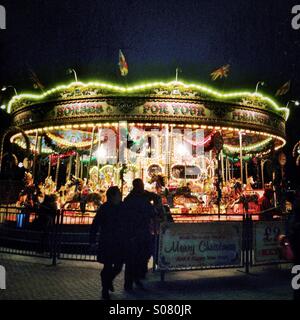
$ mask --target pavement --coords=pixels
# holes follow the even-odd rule
[[[132,295],[123,291],[124,271],[114,280],[115,292],[110,295],[113,300],[231,300],[290,300],[294,297],[290,284],[291,278],[290,266],[286,265],[259,267],[251,268],[250,274],[245,274],[243,269],[228,269],[172,272],[166,274],[165,281],[160,282],[160,273],[149,271],[145,283],[146,291],[136,289]],[[85,262],[60,260],[57,266],[52,266],[49,259],[29,257],[0,253],[0,264],[6,268],[6,290],[0,290],[0,300],[100,300],[100,279],[99,274],[102,265],[95,262]]]

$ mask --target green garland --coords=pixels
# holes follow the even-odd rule
[[[64,147],[66,148],[61,147],[57,144],[52,141],[46,134],[43,134],[43,136],[46,146],[50,149],[55,153],[60,154],[64,154],[71,151],[77,152],[80,155],[87,155],[89,154],[89,150],[80,150],[75,147]]]

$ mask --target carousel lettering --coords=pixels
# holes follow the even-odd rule
[[[143,113],[145,114],[149,113],[154,114],[169,114],[168,104],[145,104],[143,109]]]
[[[238,111],[239,112],[233,112],[232,115],[232,119],[234,120],[246,122],[250,122],[259,123],[267,125],[271,125],[271,122],[269,118],[263,116],[256,113],[254,113]]]
[[[66,117],[77,116],[95,114],[102,114],[104,111],[103,105],[95,104],[87,104],[85,105],[77,105],[65,106],[61,106],[57,108],[57,117]]]
[[[148,114],[157,115],[155,114],[164,115],[173,114],[173,115],[194,116],[201,117],[205,116],[205,108],[201,106],[196,106],[193,104],[175,104],[169,105],[165,103],[158,104],[152,103],[154,104],[145,104],[143,107],[143,114]]]

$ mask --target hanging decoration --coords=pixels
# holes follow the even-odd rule
[[[272,141],[272,138],[268,138],[260,142],[247,146],[242,147],[242,151],[248,153],[248,154],[252,154],[257,153],[268,147]],[[234,154],[239,152],[240,150],[240,148],[226,144],[224,144],[224,151],[226,155]]]
[[[82,150],[78,149],[75,147],[69,147],[63,148],[65,147],[60,147],[59,145],[54,143],[45,133],[42,137],[43,137],[46,145],[49,148],[55,153],[60,154],[65,154],[69,152],[76,152],[80,155],[88,154],[89,152],[89,150]]]
[[[55,154],[49,155],[49,158],[51,165],[52,166],[58,165],[57,164],[58,159],[62,159],[72,156],[76,155],[76,152],[74,151],[69,151],[63,154]]]
[[[53,134],[48,132],[46,135],[52,140],[56,142],[58,144],[68,147],[81,148],[85,148],[90,147],[92,142],[90,141],[72,142],[69,141]],[[96,137],[94,140],[94,144],[98,143],[98,139]]]
[[[187,138],[189,137],[184,136],[183,139],[190,144],[194,146],[199,147],[207,145],[211,140],[215,133],[215,131],[212,131],[209,135],[205,137],[201,140],[199,142],[195,142],[194,140]]]

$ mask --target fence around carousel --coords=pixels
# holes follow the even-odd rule
[[[53,254],[53,244],[56,223],[46,230],[41,230],[38,226],[38,217],[36,213],[27,211],[22,208],[16,207],[13,205],[6,205],[4,206],[0,206],[0,252],[20,255],[33,256],[47,258],[52,258]]]
[[[281,258],[277,239],[279,234],[286,234],[286,215],[278,215],[277,219],[272,221],[265,221],[258,219],[260,215],[240,214],[231,215],[221,214],[179,214],[173,215],[176,222],[162,223],[159,227],[160,232],[156,232],[155,249],[153,254],[154,270],[161,272],[162,280],[166,272],[172,271],[233,268],[245,268],[245,272],[249,272],[249,267],[272,264],[278,264],[290,262]],[[83,214],[80,210],[70,209],[60,209],[52,223],[46,230],[40,230],[36,228],[38,217],[36,213],[26,213],[23,209],[12,206],[0,206],[0,252],[30,256],[36,256],[51,259],[53,264],[62,259],[86,261],[96,261],[96,252],[92,252],[89,245],[89,233],[90,227],[96,211],[87,211]],[[199,242],[207,244],[209,250],[199,249]],[[234,216],[236,221],[230,220]]]

